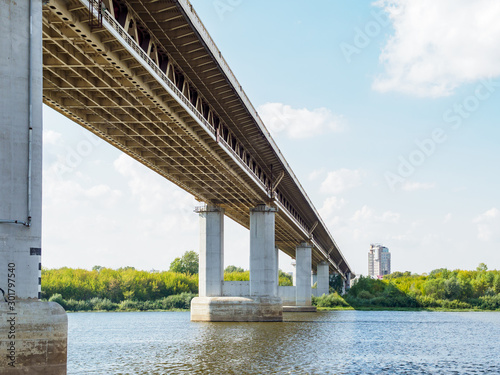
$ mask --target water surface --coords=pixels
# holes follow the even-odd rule
[[[68,374],[286,374],[500,374],[500,312],[441,312],[340,311],[302,314],[298,313],[284,313],[284,323],[190,323],[188,312],[79,313],[68,314],[69,323]]]

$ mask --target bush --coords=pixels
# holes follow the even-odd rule
[[[189,309],[191,301],[196,295],[191,293],[182,293],[178,295],[173,295],[154,301],[147,301],[125,300],[119,303],[115,303],[110,300],[111,299],[95,297],[89,300],[81,300],[79,301],[72,299],[66,301],[60,294],[55,294],[50,297],[49,301],[58,303],[67,311],[137,311],[160,310],[185,309]]]
[[[121,311],[135,311],[139,310],[137,301],[127,300],[123,300],[125,301],[120,302],[118,308]]]
[[[198,275],[193,275],[170,272],[149,272],[136,270],[132,267],[127,267],[116,270],[96,266],[92,271],[77,269],[64,268],[51,270],[42,269],[42,297],[46,298],[59,293],[65,301],[72,299],[76,301],[90,300],[96,297],[118,303],[125,299],[130,299],[142,301],[154,301],[169,295],[179,294],[183,292],[198,293]]]
[[[112,311],[117,309],[118,308],[118,304],[114,303],[110,300],[106,298],[100,299],[102,298],[95,297],[90,300],[90,303],[94,310],[100,311],[101,310],[108,311]]]
[[[186,293],[181,293],[183,294],[169,296],[165,298],[165,303],[166,309],[189,309],[191,301],[195,296],[194,294]]]
[[[481,309],[492,310],[499,310],[500,308],[500,294],[493,296],[488,296],[480,297],[479,300]]]
[[[358,294],[358,296],[357,297],[361,299],[372,299],[373,297],[373,296],[369,291],[365,290],[361,290]]]
[[[319,297],[312,297],[312,304],[319,307],[330,307],[328,308],[337,307],[348,307],[349,305],[343,298],[336,293],[334,293],[327,295],[323,295]]]
[[[66,301],[62,298],[62,295],[57,293],[57,294],[52,295],[49,299],[49,302],[55,302],[62,306],[66,311],[67,305]]]
[[[428,308],[433,308],[440,307],[439,303],[433,298],[429,296],[417,296],[416,299],[421,307]]]
[[[250,273],[249,271],[246,271],[242,272],[225,272],[224,275],[224,281],[249,281],[250,279]]]
[[[90,311],[92,310],[92,306],[89,301],[77,301],[73,299],[69,299],[71,300],[66,301],[67,306],[66,309],[68,311]]]
[[[462,302],[458,300],[451,300],[453,301],[447,300],[441,300],[441,304],[443,308],[450,309],[469,309],[473,307],[469,304],[465,302]]]

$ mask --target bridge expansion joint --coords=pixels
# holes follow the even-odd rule
[[[195,213],[214,212],[221,212],[225,211],[221,208],[213,205],[202,205],[200,206],[196,206],[194,210]]]
[[[269,206],[265,204],[258,204],[257,206],[251,209],[251,212],[278,212],[278,208],[276,207]]]

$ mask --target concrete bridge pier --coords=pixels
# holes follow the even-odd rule
[[[66,374],[67,348],[67,317],[65,311],[56,303],[40,302],[41,282],[42,159],[42,0],[0,1],[0,12],[2,19],[0,26],[0,201],[0,374]]]
[[[329,293],[329,266],[327,262],[323,261],[324,262],[320,262],[317,266],[317,285],[316,294],[317,296],[321,296],[324,294],[328,295]]]
[[[311,305],[311,296],[312,294],[311,281],[312,246],[309,243],[303,242],[298,246],[296,247],[295,272],[295,306],[285,306],[284,311],[289,312],[316,312],[316,307]]]
[[[346,275],[346,278],[344,282],[343,290],[343,294],[350,289],[351,283],[351,274],[349,271]]]
[[[278,249],[275,245],[275,215],[278,209],[265,205],[259,205],[251,210],[250,215],[250,297],[259,303],[258,316],[259,314],[259,321],[282,321],[283,308],[281,299],[278,295]]]
[[[208,205],[205,209],[199,210],[200,232],[199,278],[199,297],[217,297],[222,296],[222,288],[224,277],[224,209],[214,206]]]
[[[223,210],[208,205],[206,210],[199,210],[200,218],[200,266],[199,297],[194,298],[191,303],[191,321],[282,321],[282,303],[277,294],[278,288],[277,249],[274,242],[275,234],[275,217],[276,209],[265,205],[259,205],[250,211],[250,279],[248,291],[248,295],[240,296],[224,296],[223,265]]]

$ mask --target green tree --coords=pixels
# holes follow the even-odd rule
[[[230,265],[226,267],[224,271],[225,273],[240,272],[245,272],[245,270],[243,268],[232,265]]]
[[[329,275],[329,289],[330,293],[337,292],[338,294],[342,294],[343,288],[344,283],[342,277],[339,275],[341,274],[333,273]]]
[[[487,271],[488,269],[487,265],[484,263],[480,263],[477,268],[477,271]]]
[[[282,286],[292,286],[293,284],[293,279],[291,274],[286,273],[280,269],[279,270],[279,285]]]
[[[457,280],[456,276],[452,278],[448,279],[444,282],[444,295],[446,299],[453,300],[457,299],[461,296],[462,292],[461,283]]]
[[[498,294],[500,294],[500,273],[495,276],[493,284],[494,291]]]
[[[224,281],[249,281],[250,279],[250,271],[245,271],[243,272],[225,272],[224,275]]]
[[[198,274],[199,268],[199,258],[198,254],[194,251],[186,251],[182,257],[174,259],[170,265],[170,271],[173,272],[188,274],[195,275],[193,274]]]

